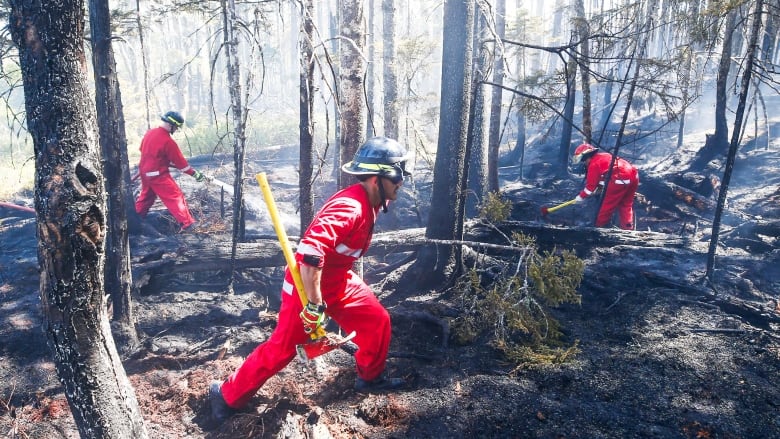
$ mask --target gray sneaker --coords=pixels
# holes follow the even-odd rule
[[[221,382],[217,381],[211,381],[209,388],[209,399],[212,417],[218,422],[222,423],[234,414],[236,410],[227,405],[221,393]]]
[[[391,390],[395,390],[403,387],[407,382],[402,378],[395,378],[387,377],[384,373],[377,378],[371,381],[367,381],[359,377],[355,379],[354,389],[359,392],[371,392]]]

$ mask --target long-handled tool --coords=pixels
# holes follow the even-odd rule
[[[273,196],[270,189],[265,173],[260,173],[255,176],[261,189],[275,230],[283,253],[297,290],[304,309],[309,301],[304,290],[303,284],[297,264],[293,256],[285,230],[281,223]],[[357,334],[353,331],[345,337],[335,334],[327,333],[321,325],[312,335],[310,341],[296,347],[299,358],[305,361],[310,360],[338,348],[352,340]]]
[[[234,187],[218,179],[213,176],[208,174],[204,174],[207,184],[211,184],[216,186],[220,188],[230,195],[234,195]]]
[[[576,198],[562,203],[553,207],[542,207],[541,210],[542,215],[544,216],[557,210],[566,207],[575,203],[576,203]]]

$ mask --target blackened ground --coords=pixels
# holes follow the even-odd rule
[[[267,339],[275,324],[281,276],[280,268],[245,270],[236,281],[234,294],[227,294],[225,273],[205,272],[157,278],[155,289],[135,298],[138,327],[144,337],[143,349],[124,360],[152,438],[248,438],[252,437],[421,438],[761,438],[780,437],[778,305],[780,250],[751,254],[743,249],[720,248],[713,285],[702,281],[706,262],[707,228],[702,225],[689,248],[627,246],[577,249],[587,263],[581,305],[567,305],[553,311],[563,325],[569,344],[577,341],[581,352],[567,364],[516,368],[484,342],[461,347],[449,341],[440,323],[455,314],[454,291],[424,291],[399,282],[404,266],[382,279],[369,273],[380,261],[366,261],[367,275],[394,320],[389,373],[409,379],[409,387],[389,394],[363,394],[353,391],[354,361],[347,352],[334,352],[310,364],[295,362],[269,381],[245,409],[220,426],[210,421],[205,397],[208,382],[226,377],[259,342]],[[31,217],[3,209],[0,214],[0,432],[7,437],[78,438],[41,329],[34,222]],[[541,174],[532,185],[504,175],[518,219],[580,225],[592,207],[579,205],[549,218],[539,218],[539,207],[571,198],[581,183],[575,179],[557,181]],[[213,188],[199,187],[183,176],[181,181],[202,221],[196,233],[180,236],[167,229],[166,239],[179,240],[183,247],[194,241],[215,242],[226,239],[230,221],[219,216]],[[751,215],[777,219],[777,205],[771,202],[771,185],[780,186],[776,172],[766,174],[754,191],[739,185],[734,203]],[[286,174],[277,161],[272,182],[278,202],[294,218],[295,185],[276,181]],[[669,213],[640,217],[641,227],[682,230],[681,220]],[[414,206],[407,197],[396,205],[401,215],[381,219],[408,226],[420,226]],[[134,259],[142,258],[148,235],[132,237]],[[209,171],[230,182],[215,164]],[[258,225],[267,224],[260,213],[251,216]],[[163,225],[167,216],[159,211],[154,218]],[[744,158],[765,162],[758,154]]]

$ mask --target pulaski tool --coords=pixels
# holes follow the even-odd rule
[[[553,207],[542,207],[541,210],[542,215],[544,216],[557,210],[566,207],[575,203],[576,202],[576,198],[571,200],[570,200],[557,205]]]
[[[258,173],[256,178],[261,189],[275,230],[283,253],[300,298],[301,304],[305,308],[308,302],[308,298],[304,290],[299,270],[291,249],[287,235],[279,217],[275,202],[268,183],[265,173]],[[310,334],[310,339],[307,343],[296,346],[297,353],[300,359],[304,361],[310,360],[338,348],[350,342],[357,334],[353,331],[345,337],[336,334],[327,333],[322,325]]]

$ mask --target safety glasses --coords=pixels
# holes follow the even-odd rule
[[[389,176],[386,177],[389,179],[392,184],[397,185],[404,181],[404,177],[403,173],[396,173],[396,174]]]
[[[400,162],[392,164],[393,172],[385,176],[395,185],[399,184],[404,181],[404,177],[411,174],[405,170],[405,162]]]

